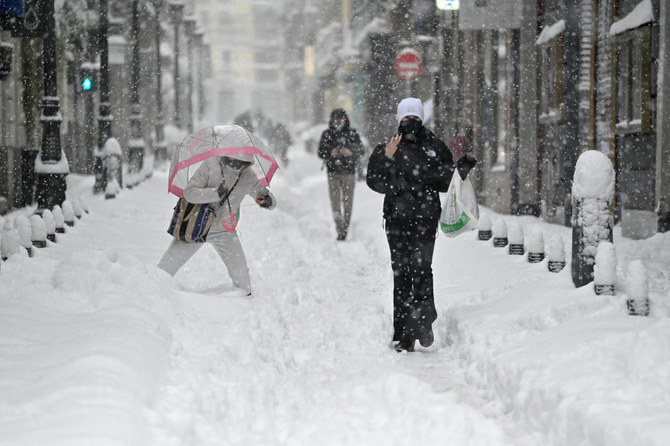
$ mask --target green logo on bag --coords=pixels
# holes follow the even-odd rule
[[[466,212],[462,212],[460,217],[458,221],[452,224],[448,224],[440,221],[440,227],[443,232],[448,233],[455,232],[463,228],[467,223],[471,221],[470,217]]]

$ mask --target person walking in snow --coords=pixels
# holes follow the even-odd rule
[[[277,203],[275,197],[259,180],[255,173],[249,168],[254,161],[253,155],[247,154],[221,156],[205,159],[190,179],[183,193],[185,200],[191,203],[210,203],[216,211],[215,219],[207,235],[206,242],[213,246],[225,265],[234,285],[242,296],[250,296],[252,291],[247,261],[237,233],[235,229],[240,217],[240,204],[246,195],[251,196],[259,206],[268,209],[273,209]],[[160,260],[158,266],[173,276],[201,247],[203,243],[188,243],[173,239],[167,250]]]
[[[284,166],[288,165],[288,158],[287,154],[289,148],[292,143],[292,139],[288,130],[285,125],[280,122],[275,126],[273,134],[271,139],[277,153]]]
[[[351,217],[358,162],[363,153],[363,149],[360,136],[356,130],[350,127],[350,123],[345,109],[338,108],[331,112],[328,129],[324,130],[320,139],[318,155],[326,163],[330,201],[337,234],[337,240],[342,241],[346,239]]]
[[[437,316],[434,299],[432,260],[441,208],[439,192],[447,192],[455,168],[452,155],[446,144],[423,125],[424,114],[422,100],[415,98],[405,98],[397,106],[398,133],[385,142],[376,146],[369,158],[366,180],[367,184],[372,190],[385,195],[383,209],[387,240],[389,244],[394,281],[393,301],[394,305],[393,323],[394,327],[393,341],[396,352],[413,351],[416,339],[424,348],[432,345],[434,339],[432,325]],[[456,166],[463,179],[477,161],[472,158]]]

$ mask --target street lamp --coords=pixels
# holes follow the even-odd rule
[[[34,171],[36,175],[36,197],[38,204],[37,213],[41,214],[44,210],[51,209],[56,205],[62,205],[66,197],[66,183],[65,178],[69,172],[69,165],[66,157],[61,148],[60,133],[60,126],[62,119],[60,114],[57,84],[56,37],[54,0],[43,2],[42,7],[43,18],[45,22],[43,44],[44,96],[42,100],[42,114],[40,119],[42,126],[42,144],[35,163]]]
[[[128,145],[128,172],[133,176],[130,186],[136,185],[139,181],[139,174],[143,168],[144,154],[144,141],[141,128],[142,110],[140,102],[140,72],[139,13],[139,0],[133,0],[132,9],[131,28],[132,50],[130,90],[130,137]]]
[[[187,112],[188,116],[187,129],[189,133],[193,133],[193,91],[193,79],[194,53],[194,35],[196,27],[196,20],[194,16],[189,16],[184,19],[185,32],[187,39],[188,61],[188,74],[187,79],[188,91]]]
[[[174,123],[177,128],[181,127],[180,96],[180,86],[179,63],[180,54],[179,33],[179,26],[183,19],[184,9],[184,4],[179,1],[174,1],[169,3],[169,9],[174,29],[174,80],[174,104],[175,108]]]
[[[163,0],[154,0],[155,16],[154,14],[155,42],[156,72],[156,115],[155,128],[154,151],[154,158],[156,162],[161,162],[167,159],[167,145],[164,136],[164,122],[162,102],[162,65],[160,48],[162,37],[160,17],[160,11],[162,10]]]
[[[197,99],[196,103],[197,105],[197,112],[198,120],[202,120],[204,112],[203,87],[203,75],[205,68],[203,58],[204,60],[204,31],[200,28],[196,29],[194,36],[198,60],[195,70],[196,80],[195,79]]]

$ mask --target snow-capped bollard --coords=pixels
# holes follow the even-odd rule
[[[507,226],[502,218],[498,218],[494,226],[493,233],[493,247],[504,247],[508,245]]]
[[[566,264],[564,243],[562,237],[558,234],[554,234],[551,239],[549,244],[548,261],[548,269],[550,272],[557,273],[562,271]]]
[[[38,248],[43,248],[47,246],[46,242],[47,238],[47,232],[46,225],[42,217],[38,215],[33,215],[30,217],[31,233],[31,239],[32,245]]]
[[[542,261],[545,256],[544,244],[544,240],[542,232],[540,228],[536,227],[531,229],[528,239],[528,263],[538,263]]]
[[[511,223],[509,231],[509,255],[522,255],[525,253],[524,242],[524,235],[523,230],[520,224],[516,223]]]
[[[81,200],[80,198],[80,204],[81,208],[85,214],[89,214],[89,208],[88,204],[86,200]]]
[[[479,219],[478,226],[478,239],[483,241],[491,239],[492,235],[492,224],[488,214],[482,213]]]
[[[52,211],[54,218],[56,233],[65,233],[65,225],[63,213],[61,208],[59,205],[55,205]]]
[[[72,204],[74,216],[78,219],[81,219],[83,212],[79,198],[74,198],[71,202]]]
[[[607,241],[603,241],[598,245],[595,259],[594,272],[594,290],[596,295],[615,295],[616,270],[616,254],[614,244]]]
[[[17,229],[11,229],[6,232],[2,234],[2,245],[0,249],[3,262],[6,261],[11,255],[19,253],[21,248],[20,235]]]
[[[62,211],[64,219],[65,224],[69,226],[74,226],[75,222],[74,210],[72,204],[67,200],[65,200],[62,205]]]
[[[597,247],[602,241],[612,241],[612,233],[613,219],[610,208],[614,193],[615,175],[611,160],[604,154],[596,150],[588,150],[581,154],[576,164],[572,189],[572,277],[574,285],[578,287],[585,285],[593,280],[593,269]]]
[[[107,184],[106,188],[105,189],[105,198],[108,199],[114,199],[120,190],[120,189],[119,185],[115,178],[112,178]],[[131,184],[127,184],[127,187],[132,188]]]
[[[52,242],[56,242],[56,236],[55,234],[56,230],[55,219],[53,214],[49,209],[45,209],[42,214],[42,218],[46,226],[46,239]]]
[[[648,295],[648,277],[646,268],[644,264],[641,260],[632,260],[628,266],[627,283],[627,290],[628,298],[626,303],[629,315],[649,316],[650,311],[650,307]]]
[[[32,257],[32,230],[30,222],[26,216],[22,215],[17,215],[14,221],[14,228],[18,231],[20,239],[20,243],[23,248],[25,248],[29,256]]]

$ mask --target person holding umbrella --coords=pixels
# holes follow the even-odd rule
[[[252,290],[247,260],[236,230],[240,217],[240,206],[243,199],[249,194],[259,206],[272,210],[276,205],[276,199],[267,186],[272,175],[260,178],[252,168],[258,163],[259,156],[269,159],[267,148],[261,150],[261,142],[255,140],[254,136],[239,126],[218,126],[213,129],[213,141],[209,141],[207,132],[183,141],[175,157],[171,170],[169,190],[177,195],[181,190],[181,196],[190,203],[208,203],[215,209],[215,220],[206,236],[206,243],[210,243],[214,248],[226,267],[234,285],[240,295],[251,296]],[[160,268],[173,275],[200,249],[203,243],[188,243],[174,238],[158,263]],[[194,165],[198,166],[182,190],[174,181],[180,177],[178,171]],[[231,136],[240,136],[252,139],[239,141]],[[195,141],[199,144],[207,144],[204,149],[198,149]],[[180,154],[186,153],[183,160],[179,159]],[[225,136],[219,139],[217,132]],[[276,168],[276,161],[272,158],[272,163]]]

